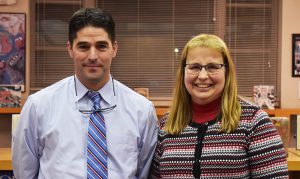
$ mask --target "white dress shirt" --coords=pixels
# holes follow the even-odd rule
[[[74,76],[70,76],[34,94],[29,96],[21,111],[20,120],[13,138],[13,171],[17,179],[42,178],[52,179],[55,178],[65,178],[69,179],[82,178],[87,178],[87,136],[88,130],[89,114],[82,114],[79,110],[88,110],[92,109],[93,103],[85,93],[89,90]],[[147,179],[157,139],[157,119],[154,106],[151,102],[116,80],[110,78],[109,82],[102,88],[99,91],[104,100],[100,101],[101,108],[108,108],[116,105],[115,109],[103,113],[106,125],[108,153],[108,178],[113,179]]]

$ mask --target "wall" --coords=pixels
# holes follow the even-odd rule
[[[298,18],[300,15],[299,7],[300,7],[300,0],[282,0],[282,35],[281,39],[282,43],[281,49],[282,53],[281,57],[282,61],[281,70],[281,108],[300,108],[300,99],[298,99],[298,83],[300,80],[300,78],[291,78],[292,70],[292,44],[291,42],[293,33],[300,33],[300,21]]]
[[[282,17],[281,21],[282,26],[281,33],[281,39],[282,43],[281,50],[281,57],[282,61],[281,66],[281,108],[300,108],[300,99],[298,99],[298,83],[300,80],[300,78],[291,78],[292,69],[291,68],[292,64],[291,60],[292,56],[291,39],[291,33],[300,33],[300,21],[298,18],[300,15],[299,6],[300,8],[300,0],[281,0],[282,5]],[[17,4],[8,6],[0,6],[0,12],[21,12],[26,14],[26,37],[27,41],[26,44],[28,48],[26,48],[26,57],[27,61],[26,66],[26,89],[30,89],[29,88],[29,67],[30,51],[29,47],[30,43],[29,14],[29,4],[30,0],[17,0]],[[28,90],[22,95],[26,98],[28,94]]]

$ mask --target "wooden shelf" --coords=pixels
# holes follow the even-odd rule
[[[296,150],[295,148],[289,148],[288,151],[288,159],[287,157],[288,163],[288,170],[291,171],[300,171],[300,150]]]
[[[12,160],[11,149],[9,148],[0,148],[0,170],[12,170]]]
[[[21,108],[12,108],[6,107],[8,108],[0,108],[0,114],[17,114],[21,112]]]
[[[167,107],[156,107],[156,112],[158,119],[159,119],[164,116],[165,113],[169,111],[169,108]]]
[[[264,111],[266,111],[270,116],[281,117],[286,117],[290,118],[290,115],[293,114],[300,114],[300,108],[290,109],[279,108],[277,109],[272,110],[268,109],[264,109]]]
[[[300,108],[289,109],[279,108],[277,109],[272,110],[268,109],[262,109],[265,111],[271,116],[280,117],[286,117],[290,118],[290,115],[293,114],[300,114]],[[156,106],[156,110],[157,116],[163,116],[168,110],[169,112],[169,108],[168,106],[162,107],[158,106],[157,108]]]
[[[296,150],[295,148],[289,148],[288,151],[288,159],[287,157],[288,165],[288,170],[291,171],[300,171],[300,150]],[[0,170],[12,170],[12,160],[11,149],[9,148],[0,148]]]

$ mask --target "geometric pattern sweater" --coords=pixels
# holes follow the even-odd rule
[[[288,173],[286,155],[281,138],[273,124],[266,113],[258,107],[245,101],[241,100],[241,105],[242,109],[241,116],[238,127],[234,132],[226,133],[219,131],[221,123],[218,119],[202,125],[198,124],[192,124],[187,126],[181,133],[174,135],[168,134],[163,130],[167,117],[168,113],[161,119],[157,145],[151,168],[150,178],[179,179],[193,179],[191,178],[215,179],[238,178],[236,179],[249,178],[288,178]]]

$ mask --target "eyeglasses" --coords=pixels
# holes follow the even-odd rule
[[[209,75],[210,73],[210,75],[218,73],[222,67],[226,66],[226,64],[224,64],[210,63],[206,65],[202,65],[197,63],[192,63],[194,64],[185,64],[185,68],[187,73],[194,75],[199,75],[199,74],[201,71],[203,67]]]
[[[84,110],[79,108],[79,105],[78,108],[79,112],[83,113],[84,114],[91,114],[95,112],[101,112],[101,113],[105,112],[109,112],[113,110],[116,106],[117,105],[113,105],[113,106],[106,108],[94,110]]]
[[[106,108],[98,109],[94,110],[96,109],[87,110],[83,109],[80,109],[79,104],[77,101],[77,105],[79,112],[80,112],[84,114],[91,114],[95,112],[99,112],[104,113],[112,111],[113,109],[117,107],[117,105],[116,104],[112,106]],[[114,79],[112,78],[113,91],[115,100],[116,102],[116,97],[114,83]],[[77,88],[76,84],[75,75],[74,77],[75,93],[77,97]]]

